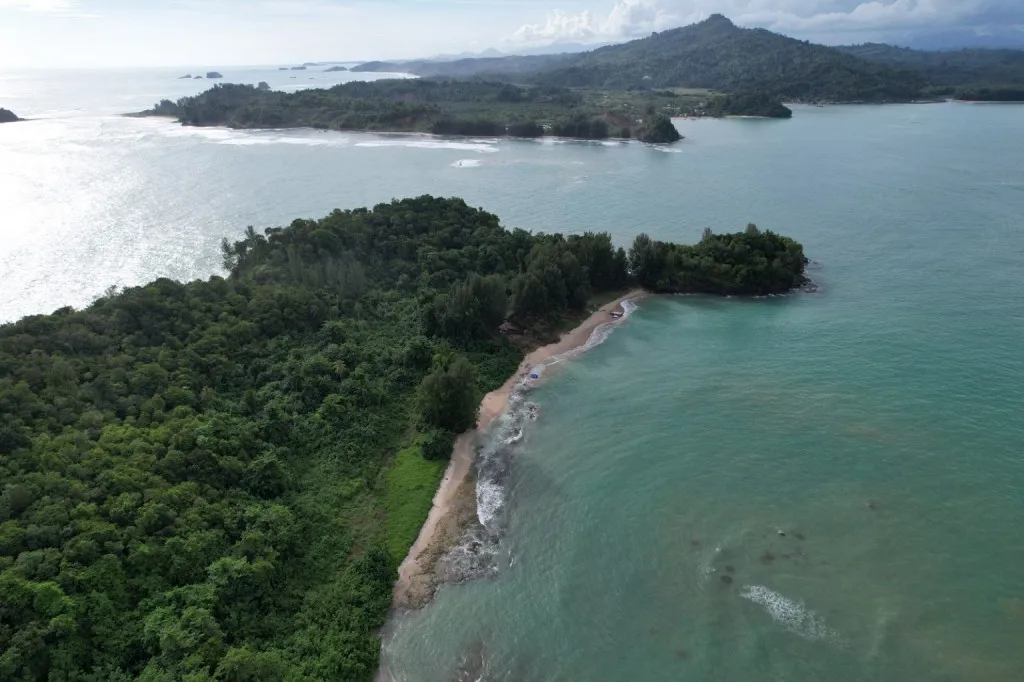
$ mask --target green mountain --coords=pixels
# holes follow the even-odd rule
[[[715,15],[702,22],[622,44],[607,46],[586,53],[549,56],[545,59],[517,57],[449,62],[417,62],[363,65],[354,70],[399,70],[426,76],[466,77],[493,73],[546,85],[618,89],[641,88],[701,88],[727,92],[762,91],[789,100],[872,101],[903,101],[917,98],[926,81],[920,75],[864,60],[828,47],[801,41],[762,29],[741,29],[722,15]]]
[[[970,85],[975,87],[986,85],[1024,85],[1024,51],[1005,49],[965,49],[957,51],[924,51],[873,43],[838,47],[837,50],[860,59],[896,68],[915,71],[925,79],[929,87],[938,88]]]
[[[919,76],[864,61],[829,48],[797,40],[762,29],[742,29],[719,14],[697,24],[654,34],[647,38],[596,50],[576,57],[537,75],[538,82],[568,86],[635,87],[640,86],[702,88],[726,91],[764,90],[788,100],[881,101],[914,99],[924,83]]]

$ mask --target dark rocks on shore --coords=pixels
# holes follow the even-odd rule
[[[0,123],[4,123],[17,122],[22,120],[13,112],[7,109],[0,108]]]

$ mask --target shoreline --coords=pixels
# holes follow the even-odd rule
[[[451,459],[433,499],[432,506],[417,538],[399,567],[393,591],[392,608],[420,608],[432,599],[436,586],[434,567],[440,556],[458,540],[467,522],[476,516],[474,457],[478,441],[493,421],[507,410],[512,392],[532,368],[557,355],[582,347],[599,326],[614,321],[611,312],[622,312],[624,301],[637,301],[649,295],[647,291],[637,289],[603,305],[574,328],[562,334],[558,341],[539,347],[528,353],[515,372],[502,386],[486,395],[480,404],[476,428],[457,437]]]

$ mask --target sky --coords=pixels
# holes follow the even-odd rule
[[[982,37],[993,34],[1017,36],[1024,44],[1024,0],[0,0],[0,68],[22,68],[274,65],[306,62],[412,58],[496,49],[506,52],[564,43],[594,44],[624,41],[701,20],[713,13],[723,13],[739,25],[763,27],[800,38],[830,44],[882,41],[909,44],[914,36],[954,33]]]

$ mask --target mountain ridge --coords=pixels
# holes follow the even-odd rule
[[[353,71],[402,71],[425,77],[471,78],[484,77],[538,85],[616,89],[659,88],[696,88],[728,92],[760,92],[791,101],[874,102],[911,101],[952,91],[953,86],[1018,83],[1016,61],[1020,59],[1020,78],[1024,80],[1024,51],[1005,50],[1010,67],[983,51],[981,56],[949,58],[952,53],[915,51],[911,59],[894,47],[883,50],[852,46],[832,47],[799,40],[761,28],[741,28],[719,13],[701,22],[660,32],[629,42],[604,46],[582,53],[459,59],[451,62],[416,60],[405,62],[372,62],[354,67]]]

